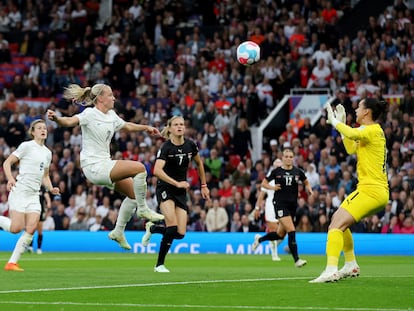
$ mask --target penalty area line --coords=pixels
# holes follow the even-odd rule
[[[125,284],[109,285],[87,286],[72,287],[60,288],[46,288],[30,289],[10,290],[6,290],[0,291],[0,294],[21,293],[41,292],[48,291],[62,291],[85,290],[103,289],[120,288],[143,287],[163,286],[178,285],[207,284],[224,283],[249,282],[274,281],[291,280],[300,280],[309,279],[309,277],[284,277],[280,278],[264,278],[250,279],[228,280],[198,280],[190,281],[168,282],[153,283],[139,284]]]

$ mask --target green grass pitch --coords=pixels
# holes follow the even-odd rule
[[[23,254],[20,263],[25,272],[12,272],[0,271],[0,310],[45,310],[49,311],[84,310],[114,311],[125,310],[289,310],[346,310],[363,311],[380,310],[389,311],[414,310],[414,257],[396,256],[359,256],[358,260],[361,267],[361,277],[342,280],[336,283],[320,284],[309,284],[309,280],[319,275],[325,264],[325,256],[302,256],[308,260],[308,265],[299,269],[294,267],[292,259],[289,255],[282,255],[282,262],[272,262],[269,255],[206,255],[168,254],[166,265],[172,272],[167,274],[154,273],[153,268],[156,258],[154,254],[136,254],[122,252],[118,253],[65,253]],[[0,252],[0,263],[5,264],[10,253]]]

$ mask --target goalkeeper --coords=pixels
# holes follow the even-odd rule
[[[345,148],[348,154],[357,154],[357,166],[358,182],[357,189],[348,196],[341,204],[338,210],[334,214],[328,232],[326,249],[327,261],[326,268],[319,277],[310,281],[310,283],[318,283],[333,282],[345,277],[355,277],[359,275],[360,269],[355,258],[353,238],[349,227],[360,220],[385,208],[389,197],[389,193],[386,170],[386,160],[387,156],[386,141],[383,131],[378,121],[385,109],[385,104],[373,98],[365,98],[360,101],[356,110],[356,120],[360,127],[352,128],[345,124],[346,115],[343,105],[337,105],[335,113],[329,104],[327,108],[327,121],[341,134]],[[338,260],[342,250],[345,258],[344,267],[338,271]]]

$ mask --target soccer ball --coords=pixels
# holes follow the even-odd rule
[[[260,59],[260,46],[254,42],[252,41],[245,41],[238,46],[237,51],[237,60],[240,64],[248,66],[257,63]]]

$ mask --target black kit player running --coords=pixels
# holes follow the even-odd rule
[[[174,239],[183,239],[186,232],[188,207],[187,206],[187,192],[190,186],[187,180],[187,172],[190,162],[193,161],[197,164],[201,185],[201,194],[204,199],[209,199],[209,190],[206,183],[206,178],[203,163],[199,154],[197,145],[192,141],[184,138],[185,127],[184,122],[184,118],[180,116],[174,116],[168,121],[167,125],[161,133],[167,140],[158,152],[154,168],[154,175],[158,177],[156,193],[158,202],[161,210],[165,218],[165,226],[154,225],[150,221],[146,225],[146,232],[141,240],[144,246],[148,245],[152,233],[159,233],[163,234],[159,251],[158,259],[154,271],[157,272],[170,272],[164,265],[166,256]]]
[[[282,240],[286,233],[288,234],[288,245],[293,258],[295,262],[296,267],[303,267],[307,262],[299,258],[296,240],[296,233],[294,223],[294,219],[297,207],[298,191],[299,182],[303,183],[310,194],[314,193],[303,171],[293,165],[293,161],[294,155],[293,150],[289,148],[283,149],[282,166],[274,169],[263,181],[262,186],[270,190],[275,190],[274,194],[273,203],[275,207],[275,214],[281,225],[278,228],[276,240]],[[268,185],[273,179],[275,182],[275,186]]]

